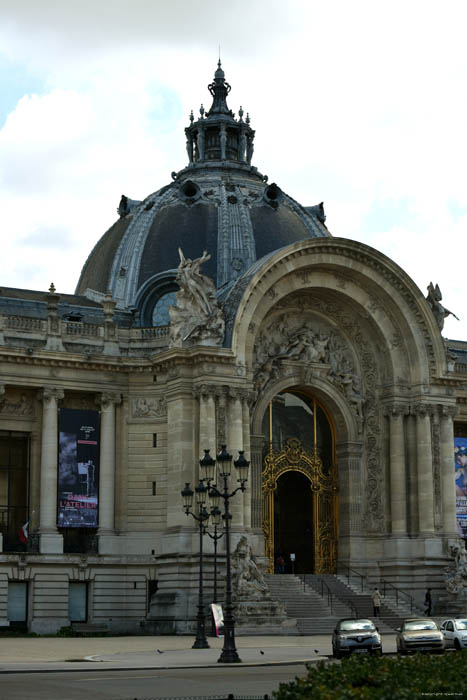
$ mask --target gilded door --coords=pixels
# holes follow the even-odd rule
[[[313,530],[312,545],[314,549],[313,556],[315,564],[315,573],[334,573],[337,555],[337,469],[335,464],[325,470],[315,447],[314,454],[310,454],[304,450],[300,441],[296,438],[288,438],[282,451],[276,452],[270,447],[269,453],[265,458],[262,479],[263,525],[266,555],[269,560],[268,572],[274,573],[275,544],[274,539],[274,493],[277,488],[277,480],[287,471],[299,471],[309,479],[312,494],[313,510]]]

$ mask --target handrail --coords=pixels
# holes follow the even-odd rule
[[[351,610],[354,617],[357,618],[359,617],[358,609],[356,605],[351,600],[347,600],[346,603]]]
[[[399,603],[399,595],[403,596],[407,599],[410,606],[410,612],[413,613],[414,601],[414,597],[405,591],[405,590],[398,588],[393,584],[385,579],[380,579],[380,583],[383,587],[383,597],[386,597],[386,587],[393,589],[395,592],[396,607]],[[359,576],[361,592],[364,593],[364,582],[367,576],[344,564],[339,563],[338,569],[343,569],[347,578],[347,582],[350,582],[351,573],[358,577]]]
[[[327,605],[330,609],[331,614],[333,611],[333,595],[331,590],[327,584],[322,578],[316,577],[316,582],[320,584],[320,591],[318,591],[323,598],[325,597],[325,593],[326,591]],[[306,578],[307,574],[303,574],[304,591],[306,584]],[[314,588],[312,584],[311,583],[311,587]],[[311,574],[315,577],[316,575]]]
[[[347,583],[350,584],[350,577],[352,572],[355,575],[360,578],[360,584],[362,594],[364,589],[364,582],[366,578],[366,575],[362,574],[354,569],[344,564],[340,563],[338,565],[338,569],[344,569],[346,573],[347,579]]]
[[[413,612],[414,601],[413,596],[401,589],[399,589],[391,583],[385,580],[386,579],[381,579],[381,583],[383,586],[383,597],[387,596],[386,595],[386,586],[387,586],[395,590],[395,597],[396,607],[399,603],[399,594],[405,596],[409,599],[410,608],[410,612]]]

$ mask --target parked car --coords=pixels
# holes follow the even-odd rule
[[[341,619],[337,623],[332,636],[332,642],[333,656],[338,659],[353,653],[382,654],[382,642],[377,628],[371,620],[367,619]]]
[[[427,618],[412,618],[404,621],[401,628],[399,628],[396,639],[397,651],[403,655],[418,652],[423,652],[444,653],[445,645],[443,634],[434,620]]]
[[[442,633],[445,641],[446,648],[454,647],[456,650],[467,649],[467,617],[461,618],[453,618],[444,620],[441,624],[440,627]]]

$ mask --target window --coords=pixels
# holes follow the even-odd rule
[[[69,582],[69,590],[68,613],[70,622],[87,622],[88,593],[88,584],[85,582]]]
[[[169,307],[176,305],[175,291],[171,291],[161,296],[156,303],[153,310],[152,321],[153,326],[165,326],[170,324],[170,320]]]
[[[29,440],[25,434],[2,431],[0,435],[0,531],[3,535],[3,551],[25,551],[26,543],[20,541],[20,533],[28,518],[29,462]]]
[[[27,582],[18,582],[10,581],[8,584],[8,619],[10,623],[10,626],[20,627],[27,626],[27,618],[28,586]]]

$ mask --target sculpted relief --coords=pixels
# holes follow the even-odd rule
[[[264,390],[267,384],[284,374],[284,361],[296,361],[306,366],[314,364],[322,364],[328,380],[335,385],[348,401],[359,421],[363,416],[363,396],[360,376],[357,370],[353,354],[347,342],[339,331],[321,321],[317,321],[298,313],[292,314],[284,313],[270,322],[258,335],[254,350],[253,364],[255,376],[255,388],[258,393]]]
[[[171,347],[184,347],[192,345],[219,346],[223,344],[225,323],[223,313],[218,304],[215,287],[211,279],[201,273],[201,265],[210,259],[210,255],[204,250],[202,257],[193,260],[184,257],[183,251],[179,247],[180,262],[176,279],[180,289],[176,292],[176,305],[169,308],[171,322],[169,342]]]

